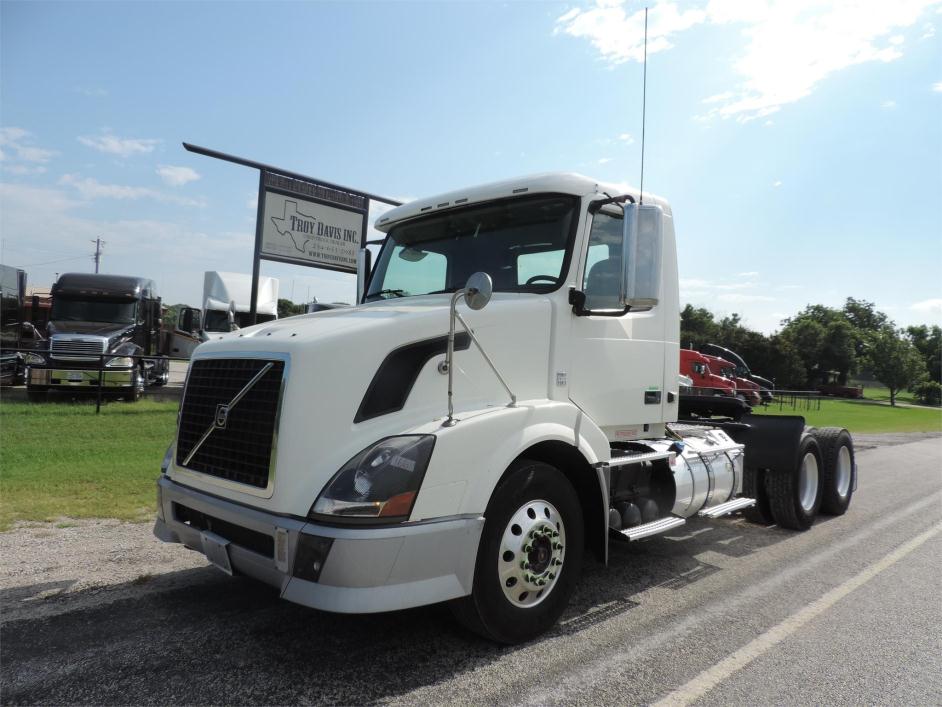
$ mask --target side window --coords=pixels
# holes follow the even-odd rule
[[[557,250],[520,254],[516,259],[517,279],[517,285],[522,286],[528,284],[529,280],[533,279],[532,284],[553,284],[558,282],[565,251],[561,249]]]
[[[413,248],[406,249],[397,244],[389,261],[384,281],[388,289],[402,289],[405,295],[443,290],[446,286],[447,260],[444,255],[431,251],[420,251]]]
[[[662,244],[660,240],[660,232],[653,212],[642,210],[638,212],[638,229],[629,257],[634,261],[629,264],[627,288],[628,299],[633,311],[649,309],[658,303],[660,272],[660,256]]]
[[[583,284],[583,291],[586,296],[585,308],[589,310],[619,310],[623,307],[620,303],[623,265],[622,260],[623,218],[600,211],[594,215],[589,238],[589,244]]]

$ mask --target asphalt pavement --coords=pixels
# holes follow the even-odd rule
[[[665,536],[612,546],[609,567],[589,561],[569,610],[555,629],[535,642],[511,648],[495,646],[460,629],[444,605],[371,616],[331,615],[282,602],[271,590],[247,580],[231,579],[209,566],[179,570],[138,589],[133,583],[37,601],[58,602],[53,611],[20,611],[0,625],[0,701],[4,704],[267,704],[387,702],[433,704],[821,704],[942,704],[942,437],[884,446],[874,437],[858,455],[859,487],[847,515],[821,519],[806,533],[757,526],[739,518],[690,522]],[[3,606],[14,597],[0,595]]]

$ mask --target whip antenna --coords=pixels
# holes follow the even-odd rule
[[[645,136],[646,98],[646,75],[647,53],[648,17],[648,9],[646,6],[645,11],[644,36],[643,85],[642,116],[641,151],[641,163],[640,186],[639,203],[643,203],[644,156]]]

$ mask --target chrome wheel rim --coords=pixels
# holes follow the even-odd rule
[[[557,509],[548,501],[538,499],[526,502],[512,515],[503,532],[497,558],[498,576],[504,595],[513,606],[528,608],[541,603],[553,590],[563,569],[566,539],[564,522]]]
[[[804,511],[810,512],[814,506],[818,493],[818,485],[819,473],[817,459],[813,453],[807,452],[802,460],[800,470],[799,497],[800,503]]]
[[[852,466],[850,452],[846,445],[840,447],[837,457],[836,468],[836,489],[837,493],[842,499],[847,497],[850,488],[852,472]]]

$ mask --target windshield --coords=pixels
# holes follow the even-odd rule
[[[51,319],[57,321],[73,321],[107,323],[127,324],[135,322],[137,310],[137,300],[125,300],[103,299],[87,300],[68,298],[56,296],[53,301]]]
[[[366,301],[454,291],[464,287],[470,274],[482,271],[492,276],[494,292],[548,292],[557,289],[563,278],[576,216],[577,198],[571,196],[541,195],[506,200],[427,217],[392,229],[384,244],[371,280]]]

